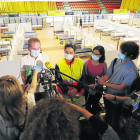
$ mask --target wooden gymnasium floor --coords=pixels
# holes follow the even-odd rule
[[[41,30],[36,30],[37,34],[38,34],[38,38],[39,38],[41,42],[41,46],[42,52],[43,53],[48,55],[50,59],[50,63],[51,61],[53,68],[57,62],[61,59],[63,58],[64,54],[64,46],[59,43],[59,40],[54,37],[53,31],[53,27],[46,27],[48,28],[44,28]]]

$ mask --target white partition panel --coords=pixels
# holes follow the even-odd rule
[[[8,24],[8,27],[9,31],[13,31],[16,32],[16,25],[18,24],[14,23],[11,23],[13,24]]]
[[[25,31],[31,31],[32,29],[31,23],[30,22],[28,23],[20,23],[21,27],[19,27]]]
[[[129,14],[113,14],[112,19],[113,20],[120,20],[129,19]]]
[[[140,24],[140,19],[138,18],[132,18],[130,19],[128,24],[131,26],[138,25]]]
[[[12,61],[0,62],[0,77],[6,75],[12,75],[16,77],[19,75],[20,75],[20,60],[16,60]],[[21,84],[23,84],[21,77],[21,75],[18,79]]]
[[[107,64],[107,66],[108,68],[111,63],[113,59],[118,58],[118,55],[119,51],[118,50],[114,50],[112,51],[105,51],[105,61]]]
[[[92,36],[86,32],[84,32],[80,29],[76,27],[69,24],[69,25],[70,26],[66,27],[70,29],[70,31],[67,32],[69,33],[70,32],[71,35],[71,31],[76,33],[76,31],[78,35],[76,36],[80,38],[82,37],[83,41],[82,39],[82,45],[81,46],[82,48],[87,47],[99,45],[105,46],[104,47],[106,51],[109,50],[115,50],[117,49],[113,46],[111,46],[104,42],[97,39],[96,37]]]
[[[130,35],[137,36],[140,38],[140,29],[130,26],[121,24],[107,20],[103,19],[104,20],[95,20],[94,24],[96,28],[97,27],[101,27],[102,24],[100,23],[104,23],[104,25],[108,25],[106,26],[110,28],[111,27],[115,27],[116,31],[115,29],[116,32],[121,32],[126,33],[126,36],[132,36]]]
[[[16,24],[16,28],[17,28],[13,38],[11,41],[12,49],[9,57],[9,61],[10,61],[14,60],[15,56],[15,54],[16,56],[18,51],[22,51],[23,50],[24,40],[24,35],[23,37],[25,30],[27,31],[31,31],[31,24],[29,23],[18,23],[20,24]]]
[[[54,31],[57,31],[62,30],[63,25],[63,21],[54,21]]]

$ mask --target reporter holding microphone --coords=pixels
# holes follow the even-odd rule
[[[27,94],[25,93],[24,92],[19,82],[14,76],[6,75],[0,78],[0,113],[1,117],[0,122],[0,140],[4,140],[3,137],[6,136],[7,138],[7,140],[14,140],[18,139],[21,132],[23,131],[26,120],[26,116],[30,109],[31,109],[36,105],[35,102],[34,94],[36,90],[37,80],[37,75],[40,71],[36,69],[35,68],[33,75],[33,77],[31,85]]]

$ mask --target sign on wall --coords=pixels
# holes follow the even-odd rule
[[[113,14],[126,14],[127,13],[127,9],[114,9],[113,12]]]
[[[48,11],[48,16],[61,15],[65,15],[65,11]]]

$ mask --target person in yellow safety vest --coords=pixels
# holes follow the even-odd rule
[[[75,44],[74,44],[69,43],[65,45],[64,50],[64,58],[57,62],[55,68],[61,72],[73,78],[82,82],[84,82],[85,78],[84,66],[84,62],[83,60],[79,58],[75,58],[75,52],[76,48]],[[63,95],[63,97],[66,101],[71,102],[77,105],[83,107],[81,106],[85,104],[85,99],[83,93],[84,95],[84,89],[83,85],[78,82],[75,81],[70,78],[67,77],[63,75],[56,71],[55,73],[56,77],[57,83],[58,92]]]

